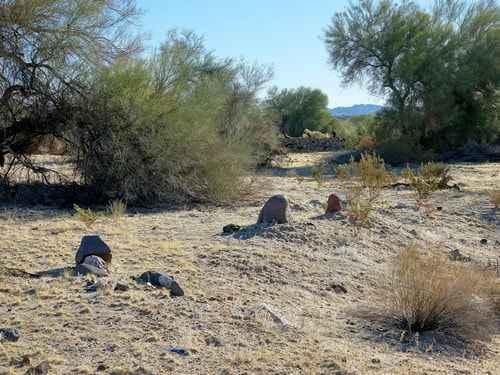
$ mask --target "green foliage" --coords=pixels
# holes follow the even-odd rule
[[[77,165],[86,183],[97,188],[101,195],[108,196],[119,191],[128,202],[148,204],[156,202],[193,200],[198,201],[225,202],[237,197],[245,188],[243,181],[245,174],[268,149],[272,148],[275,139],[271,122],[257,100],[257,92],[269,77],[269,72],[264,68],[230,60],[220,60],[205,50],[202,40],[194,34],[172,32],[156,54],[146,61],[126,61],[101,70],[94,81],[91,100],[83,101],[81,110],[75,115],[77,126],[74,136],[79,147],[76,156]]]
[[[344,11],[336,14],[325,35],[332,66],[340,71],[346,84],[369,79],[372,92],[379,94],[389,94],[388,108],[379,115],[379,124],[391,137],[376,137],[378,141],[412,139],[417,146],[440,151],[463,145],[468,141],[485,142],[494,142],[499,139],[500,133],[498,90],[500,86],[500,34],[498,25],[500,21],[500,8],[497,2],[485,0],[470,3],[462,0],[436,1],[431,11],[425,10],[412,1],[405,1],[399,4],[390,0],[377,1],[361,0]]]
[[[331,132],[335,127],[336,121],[330,114],[327,109],[328,99],[326,95],[319,90],[303,87],[296,89],[284,89],[280,91],[276,88],[272,88],[269,92],[266,104],[270,111],[276,114],[281,131],[284,134],[295,137],[300,137],[306,129],[316,131]]]

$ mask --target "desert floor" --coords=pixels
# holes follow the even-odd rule
[[[442,374],[500,374],[500,332],[492,332],[489,341],[460,350],[428,343],[400,343],[401,331],[384,329],[358,315],[356,310],[370,308],[390,261],[402,248],[411,244],[438,247],[444,252],[457,249],[463,254],[486,265],[500,257],[500,212],[495,212],[486,191],[500,188],[500,164],[452,165],[453,182],[461,185],[461,191],[451,189],[434,193],[426,210],[417,209],[413,192],[405,188],[385,189],[372,216],[370,227],[355,230],[343,215],[327,218],[321,217],[328,195],[334,192],[344,197],[354,182],[327,176],[321,186],[307,174],[311,166],[328,157],[327,153],[295,154],[280,162],[280,168],[261,173],[254,178],[260,193],[230,207],[201,206],[171,210],[131,210],[117,222],[103,216],[92,229],[87,228],[73,212],[40,207],[24,208],[6,206],[0,209],[0,327],[16,327],[22,335],[18,342],[0,342],[0,374],[24,374],[31,367],[47,360],[50,366],[49,374]],[[122,292],[104,288],[93,293],[85,290],[88,278],[70,276],[34,278],[21,277],[8,270],[17,269],[34,272],[72,265],[81,236],[98,233],[113,249],[113,280],[125,281],[131,288]],[[285,194],[290,202],[292,223],[265,228],[253,226],[266,198],[277,193]],[[137,284],[130,278],[148,270],[162,271],[174,276],[187,293],[184,297],[172,298],[163,290]],[[236,236],[221,236],[222,227],[230,222],[247,227]],[[174,346],[187,349],[187,357],[169,351]],[[263,303],[284,320],[276,320],[262,308]],[[339,294],[339,285],[347,290]]]

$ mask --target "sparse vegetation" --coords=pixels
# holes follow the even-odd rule
[[[382,189],[393,181],[393,175],[386,169],[384,160],[374,153],[364,153],[358,163],[350,162],[354,166],[352,168],[359,177],[362,185],[368,191],[369,199],[373,201],[378,197]]]
[[[396,257],[391,265],[389,277],[384,273],[384,285],[381,289],[382,303],[381,309],[388,320],[394,323],[398,327],[409,332],[439,331],[452,335],[471,337],[480,337],[485,334],[489,334],[488,330],[492,327],[491,309],[485,296],[486,286],[484,276],[469,264],[449,261],[447,257],[439,253],[437,248],[427,252],[414,246],[405,249]]]
[[[76,213],[76,218],[77,216],[78,220],[85,224],[89,229],[92,228],[97,221],[99,217],[98,213],[89,208],[86,209],[82,208],[76,204],[75,203],[73,207]]]
[[[449,173],[449,167],[443,163],[427,162],[422,164],[417,172],[409,167],[403,170],[402,175],[408,182],[413,190],[415,191],[417,202],[422,203],[429,198],[432,193],[438,190],[447,188],[448,184],[451,180],[451,177]]]
[[[374,208],[374,199],[368,198],[363,196],[363,189],[359,186],[355,186],[348,192],[347,196],[347,200],[348,204],[345,210],[348,220],[353,224],[356,231],[361,227],[366,226],[369,224],[370,215]]]
[[[126,213],[127,209],[127,203],[122,199],[116,199],[109,202],[108,211],[111,217],[114,222],[118,222]]]

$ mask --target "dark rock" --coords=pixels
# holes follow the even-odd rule
[[[486,239],[481,239],[480,242],[482,245],[486,245],[488,242],[488,240]]]
[[[337,294],[346,294],[347,292],[347,290],[343,285],[339,284],[333,283],[329,285],[328,290],[332,290]]]
[[[15,328],[0,328],[0,342],[5,341],[13,342],[17,342],[19,340],[20,336],[20,331]]]
[[[130,289],[130,285],[129,287],[128,283],[122,281],[118,281],[115,286],[114,289],[116,291],[124,292],[129,290]]]
[[[337,195],[335,194],[331,194],[328,199],[327,203],[326,214],[330,214],[339,212],[342,210],[342,206],[341,201]]]
[[[180,347],[174,347],[168,350],[172,353],[173,353],[177,354],[181,356],[189,356],[189,354],[188,350],[185,349]]]
[[[33,367],[29,369],[25,373],[25,375],[47,375],[49,372],[50,366],[48,362],[47,361],[43,361],[35,367]]]
[[[98,372],[105,371],[107,368],[107,366],[103,364],[99,364],[96,369]]]
[[[183,296],[184,292],[183,290],[174,278],[166,274],[158,272],[151,271],[147,271],[140,275],[136,280],[141,283],[149,283],[156,287],[162,288],[166,288],[170,290],[170,296],[175,297]]]
[[[97,256],[103,259],[106,263],[110,263],[112,259],[111,249],[99,236],[95,235],[91,235],[89,236],[85,236],[82,238],[80,246],[75,256],[76,266],[82,263],[87,256],[93,255]]]
[[[229,235],[239,231],[241,228],[241,226],[234,224],[229,224],[223,227],[223,234]]]
[[[223,340],[215,336],[210,336],[205,339],[207,345],[215,346],[216,347],[220,347],[224,346],[224,344]]]
[[[257,224],[283,224],[288,222],[288,201],[285,196],[281,195],[275,195],[268,200],[263,207],[260,212],[258,219]]]
[[[472,261],[471,257],[467,256],[465,256],[457,249],[450,251],[449,255],[449,259],[453,261],[471,262]]]

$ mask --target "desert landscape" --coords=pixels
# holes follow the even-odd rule
[[[89,229],[73,211],[36,207],[29,208],[3,207],[0,214],[1,252],[3,257],[0,267],[0,325],[17,329],[21,337],[15,342],[2,341],[0,345],[0,372],[5,374],[38,373],[32,368],[47,363],[50,374],[202,374],[497,374],[500,357],[500,336],[497,330],[481,343],[444,343],[431,337],[401,339],[401,329],[385,327],[364,318],[358,311],[374,308],[374,298],[381,287],[390,262],[403,248],[413,244],[440,249],[445,255],[456,251],[494,274],[500,247],[500,220],[486,192],[500,185],[500,163],[451,165],[451,176],[461,190],[451,189],[434,192],[426,210],[416,208],[414,193],[405,187],[384,188],[368,226],[356,230],[342,212],[328,217],[323,216],[328,195],[335,192],[344,200],[356,178],[342,179],[326,174],[321,185],[310,176],[309,169],[328,160],[330,153],[288,154],[275,162],[275,168],[262,171],[253,178],[259,193],[231,206],[193,206],[182,208],[145,210],[131,209],[116,221],[102,215]],[[110,245],[113,255],[110,281],[88,291],[96,276],[75,277],[68,274],[35,278],[13,272],[18,269],[31,273],[72,266],[81,236],[96,233]],[[272,226],[255,225],[261,207],[268,197],[280,193],[289,199],[290,223]],[[149,269],[173,275],[186,293],[183,297],[171,298],[166,289],[136,283],[132,278]],[[231,222],[243,228],[231,235],[222,235],[222,228]],[[113,291],[117,281],[124,287]]]

